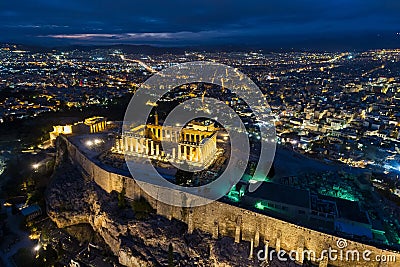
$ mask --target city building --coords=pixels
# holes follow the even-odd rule
[[[106,118],[97,116],[85,119],[85,121],[72,124],[61,125],[53,126],[53,131],[49,133],[50,137],[50,141],[53,142],[59,135],[64,134],[62,135],[67,135],[79,133],[80,134],[91,133],[95,133],[103,131],[107,128],[107,122]]]
[[[322,229],[338,232],[344,235],[372,238],[373,234],[373,229],[371,221],[367,213],[360,208],[359,202],[333,197],[326,196],[319,194],[318,195],[310,194],[310,190],[301,189],[280,184],[267,182],[263,182],[259,188],[253,192],[243,192],[242,199],[243,203],[256,208],[276,217],[302,224],[311,224]]]
[[[21,210],[21,213],[28,221],[33,219],[41,215],[42,213],[42,211],[39,205],[33,205],[26,207]]]

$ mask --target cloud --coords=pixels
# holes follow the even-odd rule
[[[37,37],[48,38],[60,39],[79,40],[93,40],[98,41],[110,39],[112,40],[129,41],[143,41],[166,40],[180,40],[195,39],[207,37],[217,37],[226,36],[226,33],[220,33],[216,31],[190,32],[163,32],[129,33],[116,34],[112,33],[91,33],[69,34],[41,35]]]
[[[132,41],[187,42],[225,42],[229,44],[236,42],[240,44],[245,40],[254,40],[258,41],[286,36],[287,40],[300,35],[306,38],[324,35],[328,37],[351,32],[400,32],[400,0],[338,0],[332,1],[310,0],[282,0],[276,1],[244,0],[195,0],[191,1],[177,0],[163,1],[159,0],[147,1],[95,0],[42,0],[32,1],[14,0],[0,2],[0,19],[1,41],[25,40],[41,42],[48,41],[105,41],[114,42],[118,40],[126,42]]]
[[[5,25],[2,27],[9,28],[35,28],[40,29],[38,28],[47,29],[66,28],[69,28],[69,26],[65,25],[42,25],[24,24],[22,24],[17,25]]]

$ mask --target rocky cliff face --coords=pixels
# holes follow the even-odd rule
[[[248,243],[235,244],[231,238],[224,238],[217,240],[212,239],[210,235],[195,230],[193,234],[187,234],[187,227],[184,223],[174,220],[170,220],[152,213],[139,216],[129,204],[124,208],[118,207],[118,197],[116,193],[108,194],[100,188],[92,181],[85,179],[77,166],[73,165],[65,155],[65,150],[60,143],[56,161],[58,165],[55,170],[52,181],[47,193],[47,203],[48,215],[60,228],[83,223],[89,223],[95,231],[99,233],[114,254],[118,257],[121,264],[127,266],[168,266],[169,244],[173,245],[173,255],[175,266],[246,266],[255,265],[254,261],[248,260],[249,247]]]

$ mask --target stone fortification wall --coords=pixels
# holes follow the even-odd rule
[[[121,192],[125,187],[126,197],[133,199],[145,198],[157,212],[157,213],[170,219],[174,218],[187,223],[189,232],[198,229],[210,233],[216,238],[220,236],[229,236],[235,238],[235,242],[246,241],[253,241],[254,246],[262,248],[266,242],[277,250],[282,249],[286,251],[297,250],[301,256],[303,250],[314,250],[318,259],[323,250],[333,249],[339,250],[337,246],[338,237],[302,227],[252,211],[217,201],[207,205],[193,208],[186,208],[171,206],[158,201],[144,192],[132,178],[118,174],[100,167],[98,163],[89,159],[72,143],[67,138],[62,137],[66,144],[68,154],[74,163],[80,167],[84,175],[93,180],[103,189],[109,193],[113,191]],[[348,251],[359,250],[361,260],[349,262],[345,260],[341,261],[330,261],[329,264],[335,266],[398,266],[400,259],[400,254],[395,252],[383,250],[375,247],[357,242],[347,240],[347,245],[343,250],[344,255]],[[395,255],[398,262],[382,263],[375,261],[376,255]],[[373,252],[369,257],[371,261],[362,261],[362,253],[367,250]],[[319,261],[320,266],[327,266],[327,257],[324,261]]]

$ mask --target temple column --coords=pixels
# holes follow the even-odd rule
[[[184,155],[183,156],[186,161],[187,158],[187,147],[188,146],[184,145]]]
[[[145,142],[145,147],[146,155],[150,154],[149,153],[149,141],[147,138]]]
[[[202,163],[203,165],[202,158],[202,150],[200,146],[197,150],[198,150],[198,161]]]
[[[134,141],[132,136],[131,138],[130,136],[130,152],[133,152],[133,141]]]
[[[142,137],[140,140],[141,153],[143,153],[141,154],[145,153],[144,145],[146,144],[144,144],[144,140]]]
[[[141,138],[137,139],[138,145],[138,153],[142,153],[141,143],[141,139],[139,139]]]
[[[119,141],[117,138],[115,141],[114,147],[116,151],[119,151]]]
[[[159,149],[159,144],[156,144],[156,154],[158,157],[160,153],[158,152],[160,152]]]
[[[124,140],[124,151],[128,151],[128,137],[125,136],[123,142]]]
[[[189,154],[190,152],[189,156],[189,160],[192,161],[193,161],[193,148],[191,145],[189,148]]]
[[[194,151],[195,152],[195,156],[194,160],[195,162],[199,162],[199,149],[200,151],[199,147],[196,147]]]
[[[150,146],[150,154],[153,155],[154,155],[154,141],[151,141]]]
[[[176,153],[175,148],[172,148],[172,159],[175,159],[175,155]]]
[[[181,155],[181,144],[178,144],[178,158],[180,161],[182,156]]]

